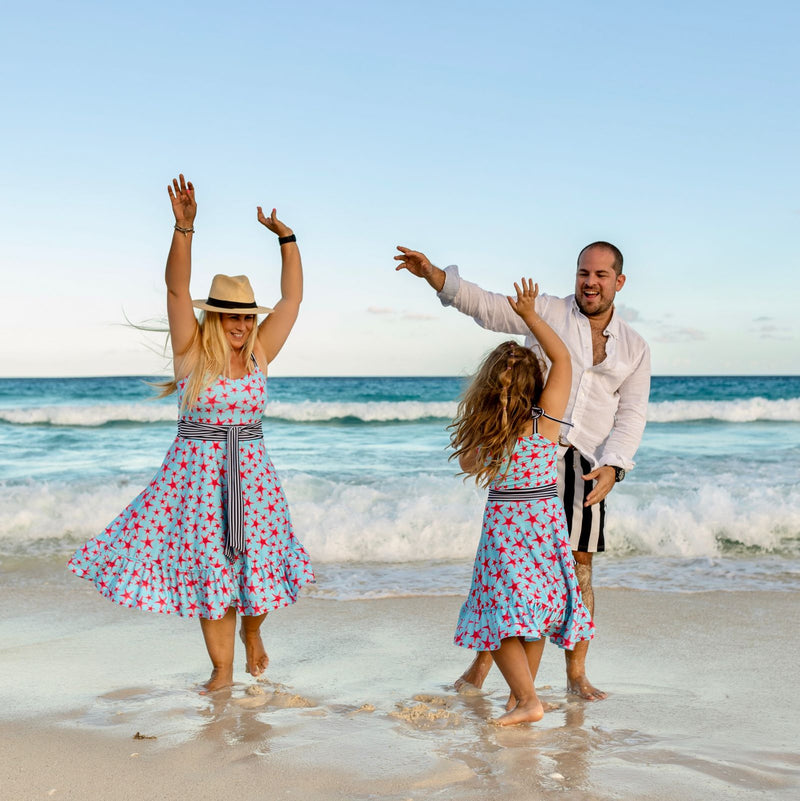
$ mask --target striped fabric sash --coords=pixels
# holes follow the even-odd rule
[[[553,483],[537,487],[523,488],[500,489],[490,488],[488,495],[488,501],[497,501],[504,502],[513,501],[520,502],[553,498],[557,497],[557,485],[554,481]]]
[[[262,421],[243,425],[219,425],[198,423],[184,420],[178,420],[178,435],[184,439],[227,442],[227,522],[224,552],[227,560],[232,563],[237,556],[245,553],[245,541],[243,525],[244,504],[242,499],[239,454],[239,442],[263,439]]]

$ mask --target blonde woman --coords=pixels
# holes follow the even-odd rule
[[[176,392],[179,406],[178,433],[160,468],[146,489],[97,537],[78,550],[68,564],[75,574],[93,582],[102,595],[126,607],[199,618],[213,670],[204,690],[213,691],[232,685],[237,612],[241,617],[240,635],[246,650],[246,671],[257,677],[267,668],[268,660],[259,629],[268,612],[295,602],[300,587],[314,580],[308,556],[294,534],[285,497],[264,444],[261,422],[266,399],[267,367],[282,348],[296,320],[302,296],[302,266],[295,235],[273,212],[267,217],[258,206],[258,221],[279,237],[282,262],[281,297],[274,309],[257,305],[249,280],[244,276],[215,275],[207,299],[193,301],[190,294],[191,251],[197,207],[194,186],[181,175],[167,188],[176,221],[165,273],[170,337],[175,378],[165,384],[163,395]],[[268,315],[259,325],[257,314]],[[198,320],[194,308],[202,309]]]
[[[460,612],[454,640],[456,645],[490,653],[512,691],[506,713],[495,721],[501,726],[541,720],[545,710],[533,688],[546,636],[566,650],[593,636],[593,622],[582,602],[569,542],[563,506],[557,496],[557,438],[571,388],[571,361],[568,349],[554,331],[534,310],[539,286],[522,278],[521,287],[515,283],[516,297],[507,301],[526,324],[552,364],[546,379],[536,353],[512,341],[501,344],[485,359],[459,405],[450,441],[463,471],[489,490],[469,595]]]

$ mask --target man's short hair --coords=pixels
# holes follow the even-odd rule
[[[579,253],[577,263],[579,264],[581,257],[585,251],[596,248],[606,249],[614,256],[613,267],[617,275],[621,274],[623,270],[623,256],[620,250],[614,245],[605,241],[596,241],[584,247]]]

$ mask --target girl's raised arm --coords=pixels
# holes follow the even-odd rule
[[[292,241],[280,243],[282,266],[281,275],[281,299],[275,304],[274,309],[260,325],[258,331],[258,341],[264,351],[267,363],[271,362],[282,348],[297,318],[303,294],[303,280],[302,265],[299,250],[291,229],[277,218],[275,208],[269,216],[265,216],[260,205],[257,209],[258,221],[282,239],[291,237]]]
[[[570,394],[572,378],[571,358],[567,347],[556,333],[535,311],[535,301],[538,294],[538,286],[530,279],[521,278],[521,287],[515,282],[516,299],[509,296],[508,301],[512,308],[524,321],[540,345],[551,364],[547,379],[539,400],[539,405],[548,415],[562,419]],[[560,424],[541,417],[538,425],[539,431],[546,437],[554,441],[558,440]]]
[[[175,227],[165,269],[165,280],[167,287],[167,307],[171,342],[173,353],[175,377],[179,378],[179,366],[180,358],[188,349],[194,337],[198,326],[195,316],[190,293],[191,259],[191,248],[197,207],[193,183],[185,181],[183,174],[177,179],[173,179],[172,185],[167,185],[175,220]]]

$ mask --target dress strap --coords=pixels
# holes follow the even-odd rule
[[[544,412],[542,408],[535,405],[532,408],[531,413],[533,424],[533,433],[538,433],[538,420],[540,417],[544,417],[555,422],[558,422],[564,425],[571,427],[575,425],[570,422],[558,419],[551,416]]]

